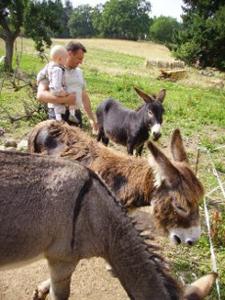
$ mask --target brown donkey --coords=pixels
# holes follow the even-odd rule
[[[173,161],[169,160],[153,143],[149,142],[148,147],[151,153],[151,159],[138,158],[117,152],[102,145],[77,128],[72,128],[66,124],[54,121],[46,121],[37,125],[32,131],[29,138],[29,151],[34,152],[62,156],[77,160],[90,168],[100,175],[120,200],[125,207],[135,207],[147,205],[151,205],[153,209],[153,218],[156,224],[168,234],[173,242],[178,243],[182,242],[191,245],[199,238],[200,234],[199,202],[203,196],[203,187],[192,171],[189,166],[179,130],[175,130],[172,136],[171,145],[171,149]]]
[[[70,293],[70,286],[71,276],[79,260],[83,258],[89,258],[95,256],[104,257],[112,266],[114,271],[130,298],[137,300],[156,300],[201,299],[210,291],[197,283],[183,291],[175,280],[165,271],[162,259],[153,251],[153,247],[146,243],[137,231],[117,200],[95,173],[76,163],[60,159],[12,152],[0,151],[0,267],[6,268],[11,265],[15,265],[25,261],[33,260],[41,255],[47,259],[50,272],[50,279],[41,284],[39,288],[35,293],[33,299],[38,300],[44,300],[49,291],[52,300],[68,300]],[[210,277],[216,277],[211,273]]]

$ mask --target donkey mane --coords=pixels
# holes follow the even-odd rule
[[[115,195],[112,191],[97,174],[90,170],[92,178],[95,178],[107,191],[110,198],[112,198],[116,206],[119,206],[121,209],[121,214],[120,218],[124,228],[129,228],[129,239],[137,243],[137,248],[140,248],[140,252],[141,251],[146,251],[147,255],[145,264],[150,264],[154,263],[155,268],[157,272],[160,276],[164,286],[167,291],[168,295],[171,299],[171,300],[180,299],[181,293],[181,287],[179,283],[168,273],[168,265],[165,259],[159,254],[156,251],[160,250],[161,248],[149,242],[150,240],[155,238],[151,234],[147,235],[147,236],[143,234],[144,230],[135,228],[137,221],[132,217],[128,215],[127,209],[123,206],[121,204],[118,200]],[[140,245],[142,246],[142,250],[141,249]]]

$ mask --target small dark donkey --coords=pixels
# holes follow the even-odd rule
[[[165,89],[162,89],[157,96],[147,94],[137,88],[134,88],[138,94],[146,103],[136,110],[137,111],[125,108],[117,101],[111,98],[104,101],[97,107],[96,115],[99,126],[99,130],[97,138],[98,142],[102,140],[103,144],[108,145],[109,141],[109,138],[116,143],[121,144],[127,147],[128,154],[134,155],[133,154],[134,149],[136,149],[136,154],[141,155],[145,141],[147,141],[149,137],[149,130],[154,141],[158,140],[161,135],[160,128],[163,120],[162,116],[164,111],[162,103],[165,97],[166,93]]]
[[[105,258],[112,267],[131,300],[180,300],[203,299],[208,292],[214,281],[207,285],[207,289],[198,287],[195,283],[191,288],[182,289],[176,281],[166,272],[162,258],[155,253],[151,244],[146,244],[143,237],[138,233],[131,221],[123,210],[115,197],[94,172],[74,162],[42,156],[0,151],[0,267],[6,268],[8,266],[26,261],[32,260],[42,254],[47,259],[50,272],[50,280],[43,282],[35,293],[33,299],[38,300],[44,300],[49,292],[52,300],[65,300],[69,299],[71,277],[80,259],[98,256]],[[215,274],[209,274],[210,278],[215,278]]]

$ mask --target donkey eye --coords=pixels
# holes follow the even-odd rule
[[[182,206],[175,200],[177,199],[172,199],[172,204],[176,213],[184,217],[188,216],[189,213],[189,209]]]
[[[182,207],[178,205],[176,205],[176,208],[181,211],[185,213],[187,213],[187,210],[186,210]]]
[[[152,111],[150,110],[149,109],[148,114],[151,118],[153,115]]]

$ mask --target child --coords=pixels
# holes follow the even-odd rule
[[[68,95],[68,92],[66,91],[64,73],[64,66],[66,62],[67,56],[67,50],[63,46],[57,45],[51,49],[50,54],[50,62],[38,73],[37,78],[37,84],[43,79],[47,77],[49,81],[49,89],[51,93],[55,96],[63,97]],[[65,114],[66,108],[63,104],[54,104],[48,103],[48,108],[53,108],[54,110],[56,120],[62,121],[62,114]],[[69,106],[69,121],[78,125],[79,121],[75,116],[75,105],[73,106]]]

